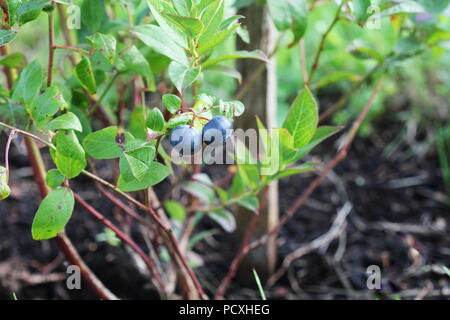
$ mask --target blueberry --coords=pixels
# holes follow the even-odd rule
[[[223,116],[215,116],[204,126],[203,131],[203,140],[206,144],[210,144],[215,143],[217,136],[217,144],[221,144],[225,142],[231,135],[233,127],[232,123],[227,117]]]
[[[180,125],[170,131],[169,140],[171,145],[182,155],[191,155],[195,153],[200,149],[202,144],[202,140],[201,133],[196,129],[187,125]]]

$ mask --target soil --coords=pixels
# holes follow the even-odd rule
[[[273,285],[266,289],[269,299],[443,299],[450,298],[450,278],[441,266],[450,266],[449,207],[446,203],[437,155],[431,152],[418,154],[410,143],[402,142],[388,154],[389,148],[403,129],[402,123],[387,119],[378,119],[374,133],[368,138],[357,138],[346,160],[340,164],[280,233],[279,265],[289,253],[328,233],[339,211],[346,205],[352,208],[339,230],[337,237],[293,261],[285,274]],[[30,226],[40,199],[26,157],[13,148],[11,152],[12,171],[11,175],[12,197],[0,203],[0,299],[11,299],[14,292],[19,299],[91,299],[95,298],[84,285],[80,290],[67,290],[65,283],[65,262],[52,241],[32,241]],[[147,277],[137,271],[133,259],[123,245],[115,247],[95,239],[104,228],[83,210],[77,207],[66,231],[87,263],[112,292],[124,299],[158,299]],[[218,229],[214,236],[197,244],[194,251],[205,260],[197,272],[208,293],[212,292],[227,271],[237,245],[234,237],[227,234],[211,221],[205,220],[196,230]],[[306,174],[283,179],[280,183],[281,214],[287,210],[316,175]],[[102,198],[89,180],[81,177],[74,182],[74,189],[107,217],[117,222],[118,216],[111,204]],[[227,294],[228,299],[260,299],[256,287],[246,288],[234,281]],[[335,154],[338,138],[333,138],[316,150],[312,157],[325,163]],[[367,268],[371,265],[380,266],[383,282],[380,290],[367,290]],[[145,248],[145,242],[138,228],[129,229],[134,239]],[[163,183],[155,188],[158,194],[163,195],[169,184]],[[127,228],[126,220],[117,223]],[[5,145],[3,134],[0,145]]]

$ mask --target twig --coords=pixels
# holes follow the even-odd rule
[[[40,142],[50,148],[56,150],[55,146],[49,142],[33,134],[28,132],[9,125],[5,123],[1,122],[0,121],[0,126],[3,126],[23,135],[31,138]]]
[[[245,255],[245,249],[247,246],[254,231],[259,215],[255,213],[249,223],[244,236],[242,242],[240,249],[238,253],[233,260],[229,269],[228,273],[222,281],[215,295],[215,300],[221,300],[235,275],[241,262]]]
[[[302,38],[300,41],[299,48],[300,46],[300,66],[303,77],[303,81],[305,86],[309,83],[309,79],[308,75],[306,62],[305,47],[305,40]]]
[[[89,51],[80,48],[69,46],[52,45],[54,49],[59,49],[73,51],[78,52],[84,54],[89,54]]]
[[[338,9],[332,22],[326,31],[322,36],[320,42],[318,50],[313,61],[314,61],[308,78],[311,80],[313,80],[315,74],[319,66],[321,56],[323,52],[325,44],[325,42],[328,36],[336,24],[339,20],[341,11],[344,4],[345,4],[346,0],[343,0]],[[305,84],[309,87],[309,81]]]
[[[196,276],[192,269],[189,265],[186,259],[183,255],[180,249],[177,241],[170,226],[164,223],[152,208],[146,206],[124,192],[120,191],[117,187],[112,184],[93,174],[83,169],[82,173],[87,176],[100,183],[115,191],[129,201],[134,204],[141,209],[149,213],[149,216],[154,220],[164,233],[167,237],[170,244],[173,248],[175,254],[181,262],[183,266],[192,280],[200,296],[204,299],[208,298],[207,297],[202,288]]]
[[[55,48],[54,29],[54,16],[53,12],[50,12],[48,18],[49,40],[49,53],[48,62],[47,85],[48,87],[52,86],[53,73],[54,57]]]
[[[62,4],[58,3],[56,4],[58,12],[60,28],[64,37],[65,41],[68,45],[68,46],[73,47],[75,42],[74,39],[74,35],[72,31],[68,29],[66,21],[67,21],[67,16],[66,12],[65,12]],[[75,66],[77,63],[76,57],[74,55],[70,55],[69,57],[73,66]]]
[[[386,58],[382,60],[375,66],[362,78],[353,85],[342,98],[339,99],[338,102],[329,108],[318,117],[320,122],[326,119],[339,110],[345,106],[348,101],[354,94],[362,85],[370,80],[376,72],[384,63]],[[390,55],[386,56],[389,57]]]
[[[87,284],[96,295],[102,299],[109,300],[117,300],[118,298],[105,287],[92,271],[85,263],[80,256],[70,240],[67,236],[64,231],[54,238],[59,248],[64,254],[70,263],[79,266],[83,281]],[[33,170],[35,180],[38,186],[42,198],[44,198],[50,191],[45,181],[46,170],[38,148],[30,136],[26,136],[24,139],[28,154],[29,159]]]
[[[267,287],[270,287],[274,285],[288,269],[292,263],[294,261],[307,254],[320,248],[327,247],[335,239],[339,237],[345,225],[346,219],[352,208],[351,204],[347,202],[338,213],[330,229],[324,234],[318,237],[312,241],[300,247],[285,257],[281,267],[270,277],[267,283]]]
[[[118,228],[109,220],[94,208],[87,203],[83,198],[76,193],[74,193],[75,200],[85,209],[93,216],[97,219],[107,227],[111,229],[117,236],[133,249],[141,258],[147,266],[152,275],[155,282],[155,285],[163,296],[165,296],[165,285],[162,279],[157,271],[155,266],[148,256],[144,253],[140,247],[130,238]]]
[[[249,76],[247,81],[242,85],[237,93],[236,92],[235,98],[236,100],[240,100],[251,87],[256,80],[266,68],[267,67],[265,63],[261,63],[258,68],[254,70],[254,72]],[[284,32],[278,39],[277,43],[275,47],[268,55],[268,59],[271,59],[277,52],[280,46],[279,45],[284,35]]]

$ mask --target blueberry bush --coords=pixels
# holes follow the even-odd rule
[[[145,265],[153,288],[164,300],[178,296],[189,299],[223,298],[244,256],[278,233],[332,169],[345,158],[358,132],[374,114],[370,108],[383,104],[379,96],[392,74],[407,64],[408,60],[429,51],[442,54],[445,49],[442,43],[450,38],[448,16],[442,15],[450,0],[379,1],[361,0],[316,1],[298,0],[234,1],[215,0],[1,0],[2,24],[0,31],[1,64],[4,74],[0,88],[0,127],[8,138],[4,147],[5,165],[0,167],[0,200],[7,201],[11,191],[9,152],[11,146],[24,146],[42,199],[30,228],[32,239],[39,241],[54,240],[68,261],[80,268],[83,280],[102,300],[119,298],[102,284],[79,255],[64,230],[72,227],[70,220],[76,204],[106,227],[103,238],[110,243],[125,243]],[[235,208],[242,207],[252,212],[256,220],[261,209],[261,193],[275,180],[317,170],[317,177],[274,228],[261,237],[250,241],[254,225],[247,226],[248,233],[219,288],[207,289],[199,279],[191,251],[196,243],[210,236],[208,231],[192,231],[206,219],[211,219],[230,235],[236,228]],[[251,79],[244,83],[235,65],[237,60],[250,59],[257,61],[263,70],[268,60],[296,48],[300,50],[300,67],[292,72],[302,76],[294,85],[298,96],[292,99],[278,128],[266,128],[265,121],[256,118],[259,149],[257,154],[234,134],[235,119],[255,107],[208,89],[208,79],[232,80],[235,86],[246,86],[252,91]],[[250,42],[246,25],[252,23],[252,17],[239,16],[236,7],[265,5],[279,37],[273,52],[234,50],[232,43],[236,38]],[[117,222],[84,200],[75,186],[80,176],[90,179],[104,201],[110,201],[135,223],[150,231],[155,252],[146,252],[133,238],[133,234],[117,226]],[[348,132],[343,134],[339,151],[329,163],[306,162],[311,151],[326,139],[341,132],[348,124]],[[232,165],[220,164],[216,165],[226,178],[216,182],[204,170],[209,164],[194,161],[195,157],[207,148],[214,148],[221,156],[232,160]],[[23,30],[35,25],[47,31],[45,35],[38,34],[44,53],[25,54],[19,49]],[[316,94],[318,90],[335,86],[345,93],[326,108],[320,107]],[[332,49],[341,45],[334,36],[335,31],[347,35],[352,45],[344,52]],[[356,92],[363,89],[368,92],[361,101],[351,100]],[[164,184],[166,196],[161,198],[153,191]],[[240,151],[232,153],[220,149],[229,143]],[[387,38],[382,47],[376,47],[378,37]],[[332,115],[335,125],[321,125]],[[42,153],[49,153],[52,161],[43,161]],[[339,66],[338,70],[329,70],[330,61]],[[357,62],[353,65],[345,64],[349,56]],[[184,161],[174,161],[175,156],[181,156]],[[358,107],[348,109],[349,101]]]

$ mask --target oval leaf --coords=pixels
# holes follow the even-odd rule
[[[32,238],[35,240],[43,240],[52,238],[58,235],[64,228],[71,216],[74,208],[74,199],[73,192],[67,188],[59,188],[50,192],[41,203],[35,216],[32,225]]]

